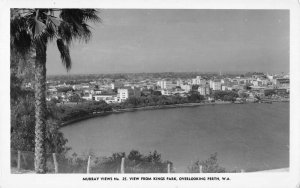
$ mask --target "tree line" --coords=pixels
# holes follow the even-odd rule
[[[194,103],[200,103],[205,101],[205,97],[197,92],[196,91],[192,91],[187,94],[187,96],[171,95],[169,96],[163,95],[159,92],[155,91],[150,91],[147,95],[143,94],[138,97],[136,96],[132,96],[120,103],[107,103],[103,101],[83,101],[73,105],[63,104],[55,104],[59,101],[53,100],[49,103],[52,110],[56,114],[56,119],[62,123],[89,116],[96,114],[103,113],[111,112],[114,110],[136,108],[154,106],[173,105],[177,104]],[[215,91],[212,96],[217,100],[227,101],[234,102],[239,95],[234,91]]]
[[[196,93],[192,93],[187,96],[188,97],[184,97],[177,95],[172,95],[168,96],[162,95],[152,95],[136,97],[134,96],[129,97],[128,99],[121,103],[111,104],[115,110],[116,109],[132,108],[141,107],[152,106],[171,105],[177,104],[192,103],[199,103],[203,101],[204,101],[204,96],[201,95]]]
[[[215,91],[213,94],[214,99],[217,100],[227,101],[234,102],[236,99],[237,98],[239,97],[238,93],[234,91]]]
[[[198,103],[203,101],[205,99],[201,94],[193,93],[186,97],[176,96],[150,95],[137,97],[133,96],[123,102],[119,103],[112,103],[108,104],[104,101],[91,101],[79,102],[73,105],[71,104],[65,104],[57,103],[57,100],[52,100],[46,104],[50,112],[51,111],[53,116],[58,122],[63,123],[77,119],[101,113],[112,112],[113,110],[133,108],[152,106],[157,106],[178,104],[191,103]]]

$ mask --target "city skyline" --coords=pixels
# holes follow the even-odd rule
[[[173,73],[196,73],[200,75],[204,74],[213,74],[218,76],[231,75],[241,75],[249,73],[263,73],[269,75],[288,75],[291,73],[282,71],[274,72],[269,71],[265,72],[266,71],[262,71],[256,70],[258,71],[223,71],[225,72],[219,71],[207,71],[203,72],[199,71],[163,71],[149,72],[145,71],[139,72],[110,72],[104,73],[106,72],[92,73],[73,73],[67,72],[60,74],[62,73],[58,73],[48,74],[48,76],[67,76],[86,75],[108,75],[127,74],[154,74]]]
[[[57,74],[94,74],[117,73],[164,72],[250,72],[254,71],[276,73],[289,72],[289,11],[285,10],[188,10],[120,9],[105,9],[100,11],[99,15],[102,19],[102,24],[92,25],[93,30],[93,38],[87,43],[75,41],[70,50],[73,63],[73,66],[69,73],[61,65],[58,53],[53,43],[49,45],[47,69],[49,75]]]

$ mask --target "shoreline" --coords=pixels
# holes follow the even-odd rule
[[[236,104],[252,104],[253,102],[238,103],[223,101],[215,101],[217,102],[209,103],[191,103],[175,104],[169,105],[149,106],[139,107],[133,108],[129,108],[114,110],[105,112],[101,112],[82,117],[77,118],[64,122],[63,121],[60,125],[60,127],[64,127],[74,123],[82,121],[88,119],[97,117],[106,116],[112,114],[116,114],[128,112],[143,111],[152,110],[163,109],[180,108],[193,107],[209,105]],[[269,102],[265,102],[257,103],[258,104],[269,104],[275,102],[289,102],[289,100],[287,101],[270,100]]]
[[[104,112],[97,113],[82,117],[77,118],[64,122],[60,124],[60,127],[63,127],[71,124],[74,123],[88,119],[97,117],[104,116],[112,114],[116,114],[128,112],[143,111],[149,110],[166,109],[177,108],[194,107],[206,105],[225,104],[235,104],[231,102],[216,102],[214,103],[188,103],[178,104],[166,105],[152,106],[148,106],[132,108],[128,108],[115,110]]]

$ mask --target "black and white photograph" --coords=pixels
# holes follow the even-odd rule
[[[296,168],[291,161],[299,154],[295,139],[296,124],[291,105],[299,102],[292,88],[300,85],[293,76],[292,63],[292,50],[297,49],[292,43],[291,9],[282,7],[271,8],[167,8],[163,7],[117,8],[102,7],[98,5],[94,7],[66,7],[62,8],[49,6],[8,7],[9,17],[9,43],[7,68],[9,97],[5,99],[9,105],[9,115],[7,123],[8,151],[9,174],[19,177],[37,174],[61,176],[81,175],[80,181],[124,181],[129,182],[133,179],[132,174],[142,184],[152,181],[172,181],[174,186],[181,181],[197,183],[203,181],[233,181],[231,176],[269,176],[281,174],[291,180]]]

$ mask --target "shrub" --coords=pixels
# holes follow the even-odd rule
[[[226,171],[227,170],[223,167],[219,166],[218,162],[217,161],[217,153],[213,153],[215,154],[211,154],[209,158],[207,160],[201,161],[198,160],[192,164],[192,165],[188,167],[187,172],[190,173],[199,173],[200,167],[201,165],[202,167],[202,172],[205,173],[225,173]]]

